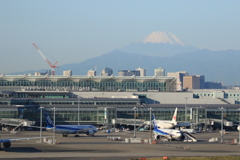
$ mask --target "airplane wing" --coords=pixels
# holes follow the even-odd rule
[[[26,138],[18,138],[4,139],[0,139],[0,143],[8,142],[9,141],[13,141],[26,140],[35,139],[39,139],[40,137],[30,137]],[[43,136],[45,137],[41,137],[41,138],[46,138],[46,136]],[[47,136],[48,137],[53,137],[51,136]]]
[[[174,125],[178,124],[175,122],[163,122],[165,123]]]
[[[93,128],[87,128],[85,129],[80,129],[75,132],[86,132],[92,129]]]
[[[173,124],[173,122],[169,122],[165,121],[164,123],[171,124]]]
[[[29,128],[42,128],[42,129],[46,129],[46,127],[40,127],[40,126],[26,126],[26,127],[29,127]],[[24,126],[25,127],[25,126]]]
[[[27,140],[34,139],[38,139],[41,137],[30,137],[26,138],[18,138],[4,139],[0,139],[0,150],[1,148],[1,144],[3,144],[4,148],[10,148],[11,146],[11,141]],[[46,136],[49,137],[53,137],[51,136]],[[42,137],[40,138],[44,138],[46,137]]]

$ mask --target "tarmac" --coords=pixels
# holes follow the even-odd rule
[[[73,134],[63,138],[61,134],[56,134],[56,144],[41,143],[37,143],[40,139],[13,141],[11,148],[3,148],[0,152],[0,158],[3,159],[53,159],[64,159],[97,160],[127,160],[135,158],[169,157],[185,157],[208,156],[240,156],[240,144],[232,144],[233,140],[239,138],[239,131],[231,131],[226,134],[223,134],[223,143],[220,143],[221,139],[221,135],[219,131],[211,132],[202,132],[194,134],[198,141],[199,142],[185,142],[181,141],[161,142],[157,142],[157,144],[140,143],[125,143],[125,138],[133,138],[134,136],[133,132],[111,132],[109,133],[98,131],[93,138],[81,134],[80,137],[74,137]],[[0,131],[1,139],[35,137],[39,137],[40,133],[39,131],[18,131],[16,135],[6,131]],[[149,132],[136,132],[136,138],[149,139],[150,135]],[[54,133],[43,131],[42,136],[52,136]],[[108,140],[108,136],[115,137],[121,137],[121,140]],[[208,142],[212,138],[218,138],[218,142]],[[48,137],[47,139],[53,140]]]

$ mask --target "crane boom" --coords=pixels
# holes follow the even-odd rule
[[[55,75],[55,68],[58,68],[57,63],[59,62],[56,61],[53,66],[52,64],[46,57],[42,52],[37,46],[37,45],[33,43],[34,46],[42,57],[48,64],[52,69],[52,75]]]

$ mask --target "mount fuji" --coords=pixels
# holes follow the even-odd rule
[[[165,32],[157,31],[151,33],[147,36],[132,43],[122,48],[116,50],[123,52],[130,53],[136,53],[149,56],[169,57],[182,53],[198,51],[199,49],[184,42],[178,38],[173,34],[169,32]]]

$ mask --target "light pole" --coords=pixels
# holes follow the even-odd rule
[[[133,108],[134,112],[134,138],[136,138],[136,113],[137,107],[135,107]]]
[[[104,120],[105,132],[107,132],[107,107],[105,107],[104,110]]]
[[[184,99],[185,97],[185,122],[187,122],[187,99],[190,98],[185,96]]]
[[[239,124],[237,129],[239,130],[239,137],[238,144],[240,144],[240,108],[236,109],[239,111]]]
[[[223,143],[223,111],[226,109],[222,107],[218,109],[221,110],[221,143]]]
[[[142,118],[140,119],[145,119],[143,112],[143,107],[145,106],[141,105],[142,111],[141,112],[141,116]]]
[[[80,110],[79,101],[81,97],[79,95],[78,98],[78,125],[80,125],[80,112],[79,114]]]
[[[203,107],[204,111],[204,119],[207,119],[207,108],[205,107],[200,106],[201,110]]]
[[[53,108],[54,114],[54,120],[53,133],[53,144],[56,144],[55,139],[56,141],[55,136],[55,128],[56,130],[55,121],[55,113],[57,109],[56,107]]]
[[[45,108],[43,107],[38,108],[41,110],[40,119],[40,141],[42,144],[42,110]]]
[[[149,143],[152,143],[152,110],[154,110],[150,107],[149,109],[150,113],[150,130]]]
[[[204,123],[206,122],[207,116],[207,108],[205,107],[200,106],[199,108],[204,110],[204,115],[202,113],[201,116],[204,116]],[[203,117],[202,118],[203,120]]]

